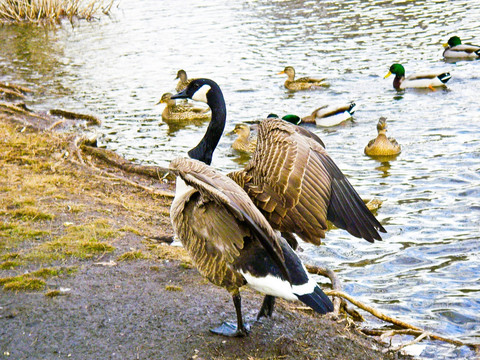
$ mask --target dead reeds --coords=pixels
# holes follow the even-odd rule
[[[58,22],[64,18],[68,18],[71,22],[75,19],[82,19],[91,20],[96,14],[101,13],[108,14],[115,0],[2,0],[0,3],[0,22],[6,22],[21,23],[25,22],[34,23],[53,23]]]

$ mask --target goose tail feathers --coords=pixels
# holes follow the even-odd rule
[[[332,312],[334,308],[333,304],[326,294],[316,285],[314,292],[307,294],[301,295],[297,295],[298,299],[302,302],[310,307],[315,311],[321,314],[325,314],[329,312]]]

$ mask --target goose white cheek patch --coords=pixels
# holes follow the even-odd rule
[[[202,87],[195,92],[192,98],[193,100],[200,101],[206,103],[207,103],[207,96],[206,96],[208,92],[211,88],[209,85],[203,85]]]

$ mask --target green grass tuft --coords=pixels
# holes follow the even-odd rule
[[[117,258],[117,261],[129,261],[139,259],[145,259],[149,258],[149,256],[138,250],[137,251],[133,251],[127,252],[121,255]]]
[[[0,284],[4,284],[4,290],[15,291],[38,291],[44,289],[46,285],[45,281],[41,279],[21,276],[19,277],[15,277],[10,280],[3,282],[6,278],[0,279]]]
[[[1,263],[0,264],[0,269],[3,270],[11,270],[18,266],[22,265],[22,263],[17,261],[8,260]]]
[[[179,286],[169,285],[168,284],[165,288],[165,290],[170,291],[183,291],[183,288]]]

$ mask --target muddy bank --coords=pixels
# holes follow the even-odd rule
[[[227,292],[212,285],[199,276],[183,250],[164,243],[173,236],[169,218],[170,193],[173,189],[173,183],[141,174],[133,174],[109,165],[85,153],[80,161],[72,147],[74,135],[49,131],[39,131],[19,123],[10,112],[2,112],[0,120],[0,262],[0,357],[16,359],[264,359],[383,359],[406,358],[398,353],[384,352],[386,346],[348,326],[347,322],[319,316],[298,308],[302,304],[280,301],[273,318],[254,325],[251,335],[243,339],[230,339],[212,335],[207,331],[225,319],[233,321],[235,317],[233,304]],[[254,319],[263,299],[262,295],[247,289],[242,292],[244,314],[247,319]]]

